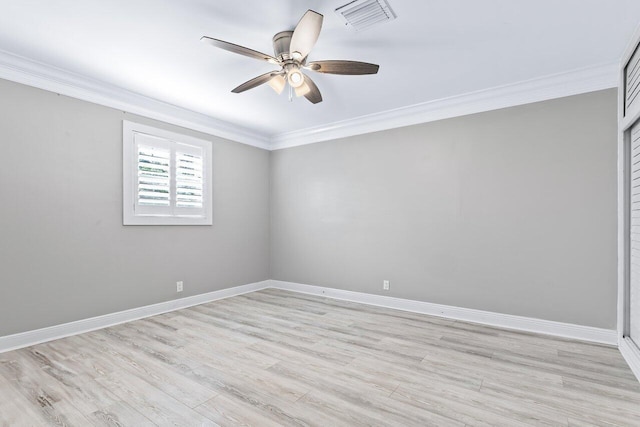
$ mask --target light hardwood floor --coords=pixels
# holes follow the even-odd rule
[[[77,425],[143,426],[152,425],[214,426],[219,425],[290,426],[361,426],[511,426],[534,425],[575,426],[640,426],[640,387],[616,348],[517,332],[272,289],[256,292],[19,350],[0,354],[0,426]]]

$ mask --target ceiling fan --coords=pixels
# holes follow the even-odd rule
[[[277,33],[273,38],[274,56],[266,54],[228,42],[204,36],[200,40],[216,47],[238,54],[272,63],[282,69],[263,74],[244,83],[232,90],[233,93],[240,93],[266,83],[280,95],[288,83],[290,88],[290,92],[295,91],[296,96],[303,96],[314,104],[321,102],[322,98],[320,91],[311,78],[302,73],[302,69],[323,73],[345,75],[354,75],[377,74],[380,65],[362,62],[341,60],[330,60],[307,62],[307,56],[316,43],[321,31],[323,20],[323,15],[309,9],[300,20],[294,31],[285,31]]]

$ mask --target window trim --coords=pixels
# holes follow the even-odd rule
[[[124,120],[123,122],[123,225],[213,225],[212,210],[212,142],[150,126]],[[201,147],[203,151],[203,194],[204,198],[203,203],[204,215],[197,216],[176,214],[167,215],[157,214],[137,214],[135,210],[137,178],[137,165],[135,137],[136,132],[170,141],[171,144],[183,144]]]

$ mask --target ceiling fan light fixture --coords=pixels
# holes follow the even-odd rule
[[[268,83],[268,84],[278,95],[282,93],[286,85],[286,80],[283,76],[279,75],[277,75],[272,78]]]
[[[299,69],[295,68],[293,68],[288,72],[288,76],[287,77],[290,85],[294,88],[298,88],[304,84],[304,76]]]

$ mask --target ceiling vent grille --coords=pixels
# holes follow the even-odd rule
[[[345,25],[357,31],[361,31],[372,27],[392,20],[397,17],[389,5],[385,0],[356,0],[336,9],[336,13],[344,20]]]

